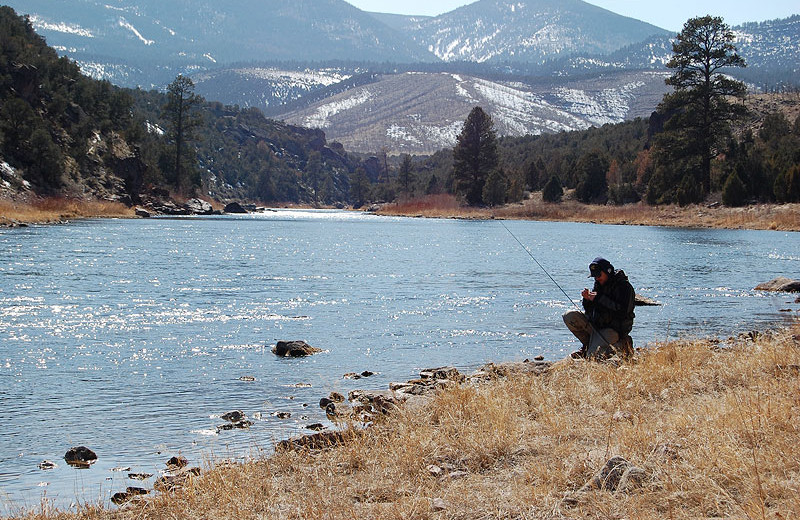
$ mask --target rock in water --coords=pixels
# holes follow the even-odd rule
[[[778,292],[800,292],[800,280],[795,280],[784,277],[779,277],[768,282],[762,283],[755,287],[755,290]]]
[[[221,417],[222,419],[233,423],[241,421],[245,419],[246,415],[240,410],[233,410],[222,415]]]
[[[67,451],[64,457],[65,461],[70,465],[76,467],[85,468],[96,461],[98,457],[94,451],[84,446],[77,446],[79,447],[74,447]]]
[[[317,353],[322,352],[322,350],[308,345],[305,341],[278,341],[275,347],[273,347],[272,352],[277,355],[283,357],[302,357],[311,355]]]

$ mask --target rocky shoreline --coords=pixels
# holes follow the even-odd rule
[[[236,465],[220,461],[203,470],[179,457],[172,458],[150,489],[133,483],[110,498],[119,509],[102,506],[66,517],[131,519],[146,516],[177,518],[306,518],[309,511],[324,512],[327,519],[416,517],[571,519],[617,510],[621,516],[653,520],[667,517],[661,505],[669,502],[674,518],[714,517],[737,518],[742,506],[765,493],[752,486],[754,470],[771,499],[764,506],[770,517],[784,518],[800,504],[791,493],[792,459],[797,452],[796,437],[782,434],[793,423],[791,391],[800,373],[800,323],[785,329],[741,334],[724,340],[704,339],[656,344],[638,350],[633,360],[598,362],[567,358],[559,361],[531,360],[485,365],[467,375],[450,366],[421,370],[419,377],[378,390],[353,390],[346,396],[333,392],[319,401],[337,427],[276,442],[274,455]],[[220,417],[230,423],[248,419],[238,410]],[[131,480],[152,478],[123,469]],[[349,379],[372,376],[367,372],[343,375]],[[755,454],[747,439],[760,438]],[[761,401],[751,402],[756,388]],[[397,513],[386,517],[386,506]]]

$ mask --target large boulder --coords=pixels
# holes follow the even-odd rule
[[[294,341],[278,341],[271,351],[275,354],[281,357],[302,357],[311,355],[322,351],[321,349],[310,346],[304,341],[296,340]]]
[[[795,280],[784,277],[779,277],[768,282],[762,283],[755,287],[755,290],[778,292],[800,292],[800,280]]]
[[[213,213],[213,208],[210,203],[197,198],[193,198],[188,201],[184,204],[184,208],[191,214],[204,215],[208,215]]]
[[[239,203],[237,202],[232,202],[228,204],[223,209],[224,213],[237,214],[245,214],[249,212]]]

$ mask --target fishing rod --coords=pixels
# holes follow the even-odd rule
[[[498,221],[539,267],[547,276],[561,291],[570,303],[579,311],[583,312],[582,310],[555,279],[550,274],[544,267],[535,257],[530,251],[505,224],[503,220]],[[590,321],[589,324],[592,328],[592,330],[608,345],[612,345],[597,327],[596,327]]]
[[[567,299],[574,307],[580,311],[580,308],[561,286],[549,273],[542,265],[534,256],[530,251],[511,231],[505,224],[503,220],[499,220],[501,224],[506,230],[516,241],[525,251],[530,257],[548,277],[561,291]]]

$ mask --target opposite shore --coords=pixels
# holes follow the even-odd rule
[[[726,207],[718,204],[681,206],[650,206],[640,203],[621,206],[589,205],[568,201],[556,204],[543,202],[536,193],[532,198],[521,203],[495,207],[463,207],[453,197],[448,195],[432,196],[408,202],[376,205],[371,208],[376,214],[416,217],[473,219],[516,219],[540,221],[580,222],[602,224],[761,230],[800,231],[800,204],[761,204],[735,208]],[[86,201],[62,198],[46,198],[31,202],[16,202],[0,199],[0,227],[13,227],[18,225],[55,223],[84,218],[136,218],[135,210],[120,203],[103,201]]]

